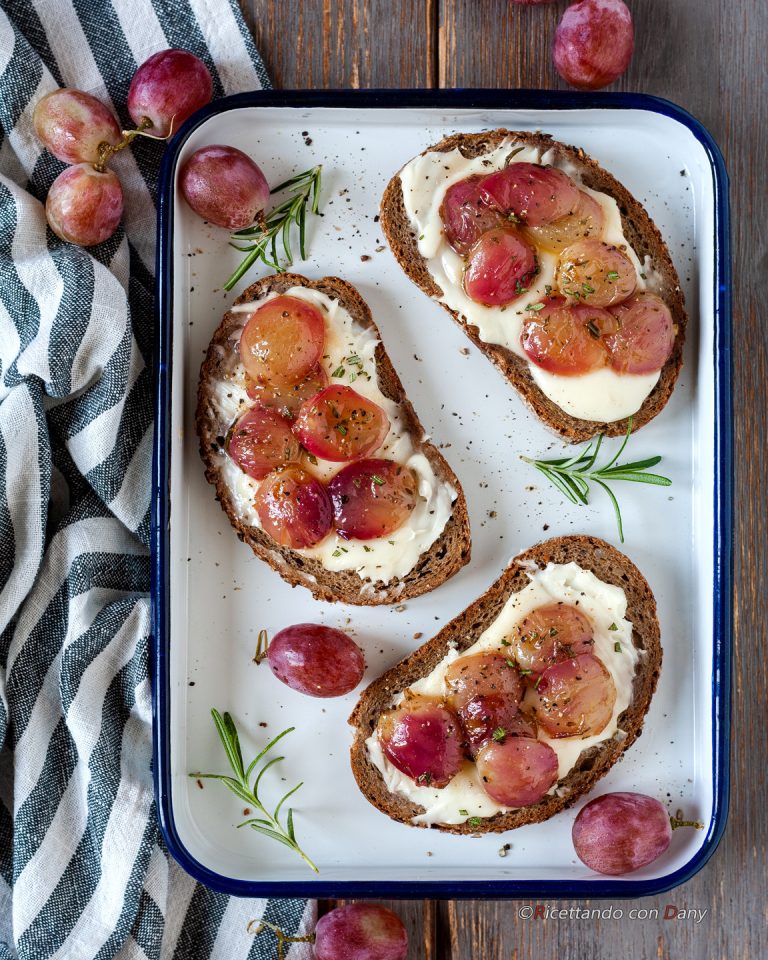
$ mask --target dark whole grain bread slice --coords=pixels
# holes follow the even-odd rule
[[[262,279],[248,287],[234,305],[260,300],[271,292],[282,293],[297,285],[317,290],[340,302],[360,327],[373,330],[379,341],[374,354],[379,388],[384,395],[399,404],[415,447],[427,457],[439,481],[449,483],[457,493],[451,515],[442,533],[429,550],[421,555],[415,567],[402,579],[376,583],[373,590],[363,589],[365,582],[354,570],[334,572],[327,570],[317,558],[304,556],[279,544],[257,527],[245,523],[237,516],[229,490],[222,476],[221,467],[225,456],[224,438],[230,425],[219,418],[213,396],[213,386],[226,367],[233,348],[231,335],[243,322],[243,315],[228,310],[213,336],[200,372],[196,425],[207,480],[216,487],[216,496],[241,540],[245,542],[289,583],[307,587],[319,600],[362,605],[398,603],[433,590],[469,562],[471,551],[470,527],[465,498],[460,483],[441,453],[429,442],[384,347],[368,306],[356,289],[344,280],[331,276],[314,282],[300,275],[286,273]]]
[[[625,237],[642,263],[645,256],[649,256],[660,280],[656,293],[664,300],[671,311],[676,330],[673,350],[662,371],[657,384],[633,418],[633,430],[643,426],[662,410],[670,397],[681,367],[687,316],[678,277],[667,247],[654,223],[640,203],[609,173],[602,168],[580,148],[563,144],[544,134],[498,129],[481,133],[452,135],[423,152],[449,152],[457,148],[465,158],[474,158],[492,152],[506,137],[544,151],[554,150],[554,165],[576,166],[582,184],[613,197],[618,204]],[[551,428],[570,442],[580,442],[601,433],[611,437],[626,434],[628,426],[626,419],[609,423],[574,418],[551,401],[535,384],[526,361],[506,347],[481,341],[477,327],[446,305],[441,303],[475,344],[497,367],[539,417]],[[443,293],[429,272],[426,261],[419,254],[417,237],[405,208],[399,172],[388,183],[381,201],[380,222],[393,254],[408,277],[430,297],[439,298]]]
[[[561,564],[574,561],[607,583],[621,587],[628,598],[626,618],[633,625],[632,643],[643,652],[636,668],[630,705],[618,718],[618,732],[611,738],[582,752],[570,773],[557,783],[557,791],[534,804],[481,820],[481,825],[457,824],[434,824],[435,828],[455,834],[502,832],[548,819],[581,798],[639,736],[660,672],[662,653],[655,600],[649,586],[635,564],[608,543],[595,537],[581,535],[551,538],[519,554],[486,592],[419,649],[378,678],[363,693],[349,721],[355,729],[351,755],[352,772],[363,794],[376,807],[393,819],[413,826],[412,819],[425,810],[401,794],[389,792],[377,767],[369,759],[365,741],[372,734],[382,713],[392,705],[393,699],[410,685],[430,673],[454,646],[459,653],[469,648],[494,621],[510,596],[529,583],[527,572],[531,563],[542,569],[550,562]]]

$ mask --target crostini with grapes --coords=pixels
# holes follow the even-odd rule
[[[656,604],[651,589],[633,562],[606,542],[590,536],[568,536],[547,540],[517,556],[487,592],[418,649],[365,689],[349,721],[355,730],[351,756],[353,775],[366,798],[389,817],[407,824],[462,834],[503,831],[548,819],[583,796],[639,736],[659,676],[662,654]]]
[[[572,443],[601,434],[616,436],[626,433],[629,416],[637,430],[665,407],[680,372],[687,318],[680,283],[666,245],[648,213],[620,182],[580,149],[557,142],[546,134],[499,130],[450,136],[407,163],[388,183],[381,204],[381,226],[401,269],[428,295],[440,303],[546,424]]]
[[[438,449],[429,442],[385,350],[367,304],[351,284],[331,276],[314,282],[296,274],[282,274],[261,279],[246,289],[226,313],[209,346],[200,374],[196,423],[206,475],[240,539],[291,584],[306,586],[318,599],[364,605],[398,603],[436,588],[469,561],[471,542],[467,507],[459,481]]]

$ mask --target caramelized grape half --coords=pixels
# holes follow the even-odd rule
[[[296,384],[310,375],[317,367],[322,354],[325,336],[325,322],[319,310],[310,303],[295,297],[281,295],[258,307],[247,321],[240,337],[240,357],[247,374],[258,383],[276,384],[283,387]]]
[[[542,798],[557,780],[558,760],[555,751],[546,743],[538,740],[520,737],[511,737],[501,743],[493,742],[486,744],[479,752],[476,759],[478,773],[482,779],[483,787],[487,794],[500,805],[507,807],[522,807],[536,802]]]
[[[463,283],[467,295],[476,302],[491,306],[503,306],[513,301],[523,294],[538,268],[534,250],[522,237],[520,233],[510,228],[502,227],[485,232],[469,252]]]
[[[285,416],[294,418],[302,404],[307,400],[313,397],[328,385],[328,377],[323,367],[318,365],[307,377],[295,383],[269,382],[259,382],[247,377],[247,393],[250,398],[259,402],[262,406],[277,410]]]
[[[575,204],[569,213],[549,223],[533,227],[524,227],[523,234],[538,247],[557,254],[564,248],[580,240],[599,235],[603,227],[604,219],[601,205],[584,191],[579,190]]]
[[[594,647],[593,630],[590,621],[575,606],[563,603],[552,603],[537,608],[527,615],[513,630],[514,643],[511,648],[520,667],[537,676],[556,662],[584,653],[591,653]]]
[[[348,386],[335,384],[325,388],[301,406],[294,425],[294,431],[308,451],[317,457],[334,462],[342,462],[367,457],[381,446],[387,435],[390,424],[387,415],[376,403],[362,396]]]
[[[561,294],[573,302],[580,302],[596,307],[607,307],[624,301],[634,292],[636,285],[636,275],[634,265],[622,251],[597,239],[591,238],[576,242],[561,252],[556,271],[556,282]]]
[[[479,197],[479,186],[485,175],[474,175],[450,185],[446,192],[439,211],[445,236],[449,244],[461,255],[465,255],[482,234],[499,225],[501,219],[499,213],[485,204]]]
[[[327,491],[321,482],[300,468],[289,465],[270,474],[262,481],[254,498],[254,502],[263,530],[279,544],[295,549],[310,547],[320,542],[332,530],[333,510]]]
[[[461,737],[455,715],[436,698],[422,697],[409,697],[396,709],[384,713],[380,719],[377,728],[382,750],[389,761],[400,771],[420,785],[441,788],[445,787],[461,768],[462,761]]]
[[[570,213],[578,203],[578,189],[570,177],[557,168],[524,162],[512,162],[503,169],[487,175],[480,186],[479,195],[483,201],[506,216],[514,215],[517,220],[532,227],[550,223]]]
[[[298,461],[300,454],[300,445],[292,433],[290,423],[276,411],[257,406],[249,410],[235,423],[230,431],[227,448],[230,457],[247,474],[257,480],[261,480],[274,469],[285,464]]]
[[[650,373],[662,369],[672,352],[675,334],[671,313],[665,303],[658,297],[651,294],[641,293],[612,308],[611,312],[618,322],[618,327],[606,340],[611,366],[621,373],[638,374]]]
[[[577,736],[584,737],[599,734],[610,721],[617,694],[613,679],[600,659],[588,652],[557,663],[543,671],[534,688],[529,689],[526,701],[534,714],[539,725],[553,738]]]
[[[329,483],[328,489],[333,505],[336,528],[343,537],[365,540],[389,536],[406,521],[418,502],[418,481],[414,472],[404,465],[386,459],[364,459],[348,465],[338,472]]]
[[[561,298],[547,298],[540,310],[527,310],[522,330],[521,339],[523,350],[530,359],[544,370],[563,376],[581,375],[606,366],[609,360],[606,339],[617,328],[617,322],[611,313],[604,309],[581,304],[570,306]]]

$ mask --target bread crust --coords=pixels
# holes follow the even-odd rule
[[[362,792],[373,805],[393,819],[414,827],[413,818],[424,812],[424,808],[388,790],[378,769],[370,762],[365,742],[374,730],[381,714],[390,707],[395,696],[432,671],[452,647],[460,653],[469,648],[497,617],[509,597],[526,586],[531,562],[542,569],[550,562],[561,564],[574,561],[605,582],[621,587],[627,595],[627,618],[633,625],[632,642],[641,652],[633,681],[632,700],[618,719],[619,730],[613,737],[582,752],[569,774],[558,782],[558,792],[528,806],[483,819],[479,826],[464,824],[433,824],[434,828],[454,834],[472,834],[507,831],[527,824],[540,822],[571,806],[603,777],[623,752],[641,735],[643,722],[659,677],[662,653],[655,599],[646,580],[630,560],[608,543],[596,537],[577,535],[549,539],[518,555],[489,589],[447,625],[438,634],[367,687],[348,721],[355,729],[351,755],[352,772]]]
[[[502,128],[482,133],[451,135],[421,153],[459,151],[468,159],[492,152],[506,137],[544,151],[554,150],[555,162],[575,165],[585,186],[613,197],[618,205],[625,237],[641,261],[648,254],[661,280],[658,292],[669,308],[677,329],[672,352],[663,369],[657,383],[633,418],[633,430],[638,429],[659,414],[669,399],[681,368],[687,318],[682,290],[666,244],[646,211],[618,180],[602,168],[580,148],[560,143],[547,134],[512,131]],[[628,427],[628,419],[608,423],[578,419],[566,413],[545,395],[533,380],[527,361],[503,346],[482,341],[477,327],[446,305],[441,303],[466,334],[516,389],[541,420],[570,443],[584,441],[600,433],[610,436],[624,436]],[[380,220],[384,234],[396,259],[408,277],[430,297],[439,298],[443,292],[428,271],[427,264],[418,251],[418,242],[405,208],[399,171],[388,183],[381,201]]]
[[[463,491],[457,477],[435,446],[426,440],[424,431],[384,347],[368,306],[356,289],[345,281],[331,276],[314,282],[298,274],[285,273],[264,278],[251,285],[235,300],[235,306],[261,299],[271,292],[282,293],[297,285],[316,290],[340,302],[359,326],[373,330],[379,341],[374,355],[379,388],[385,396],[400,404],[407,427],[416,448],[428,458],[438,480],[449,483],[457,492],[451,515],[442,533],[429,550],[421,555],[416,565],[404,578],[375,583],[373,590],[363,590],[365,583],[354,570],[333,572],[327,570],[317,558],[304,556],[289,548],[280,545],[258,528],[250,526],[238,518],[220,467],[225,456],[224,439],[229,424],[219,423],[213,399],[213,389],[227,352],[231,350],[230,333],[243,323],[242,315],[227,311],[213,336],[200,372],[196,418],[196,426],[206,478],[216,489],[216,496],[238,536],[290,584],[306,586],[318,600],[359,605],[373,605],[399,603],[432,590],[453,575],[470,560],[471,542],[468,512]]]

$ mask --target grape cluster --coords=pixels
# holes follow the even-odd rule
[[[212,78],[201,60],[186,50],[168,49],[153,55],[136,72],[129,88],[127,108],[136,126],[136,130],[122,131],[118,120],[106,106],[90,94],[70,88],[57,89],[44,97],[34,106],[33,123],[38,138],[53,155],[70,166],[59,175],[51,186],[46,203],[46,217],[53,232],[65,241],[86,247],[103,242],[115,232],[123,214],[123,192],[118,176],[106,166],[110,158],[140,134],[166,140],[194,112],[209,102],[212,96]]]

